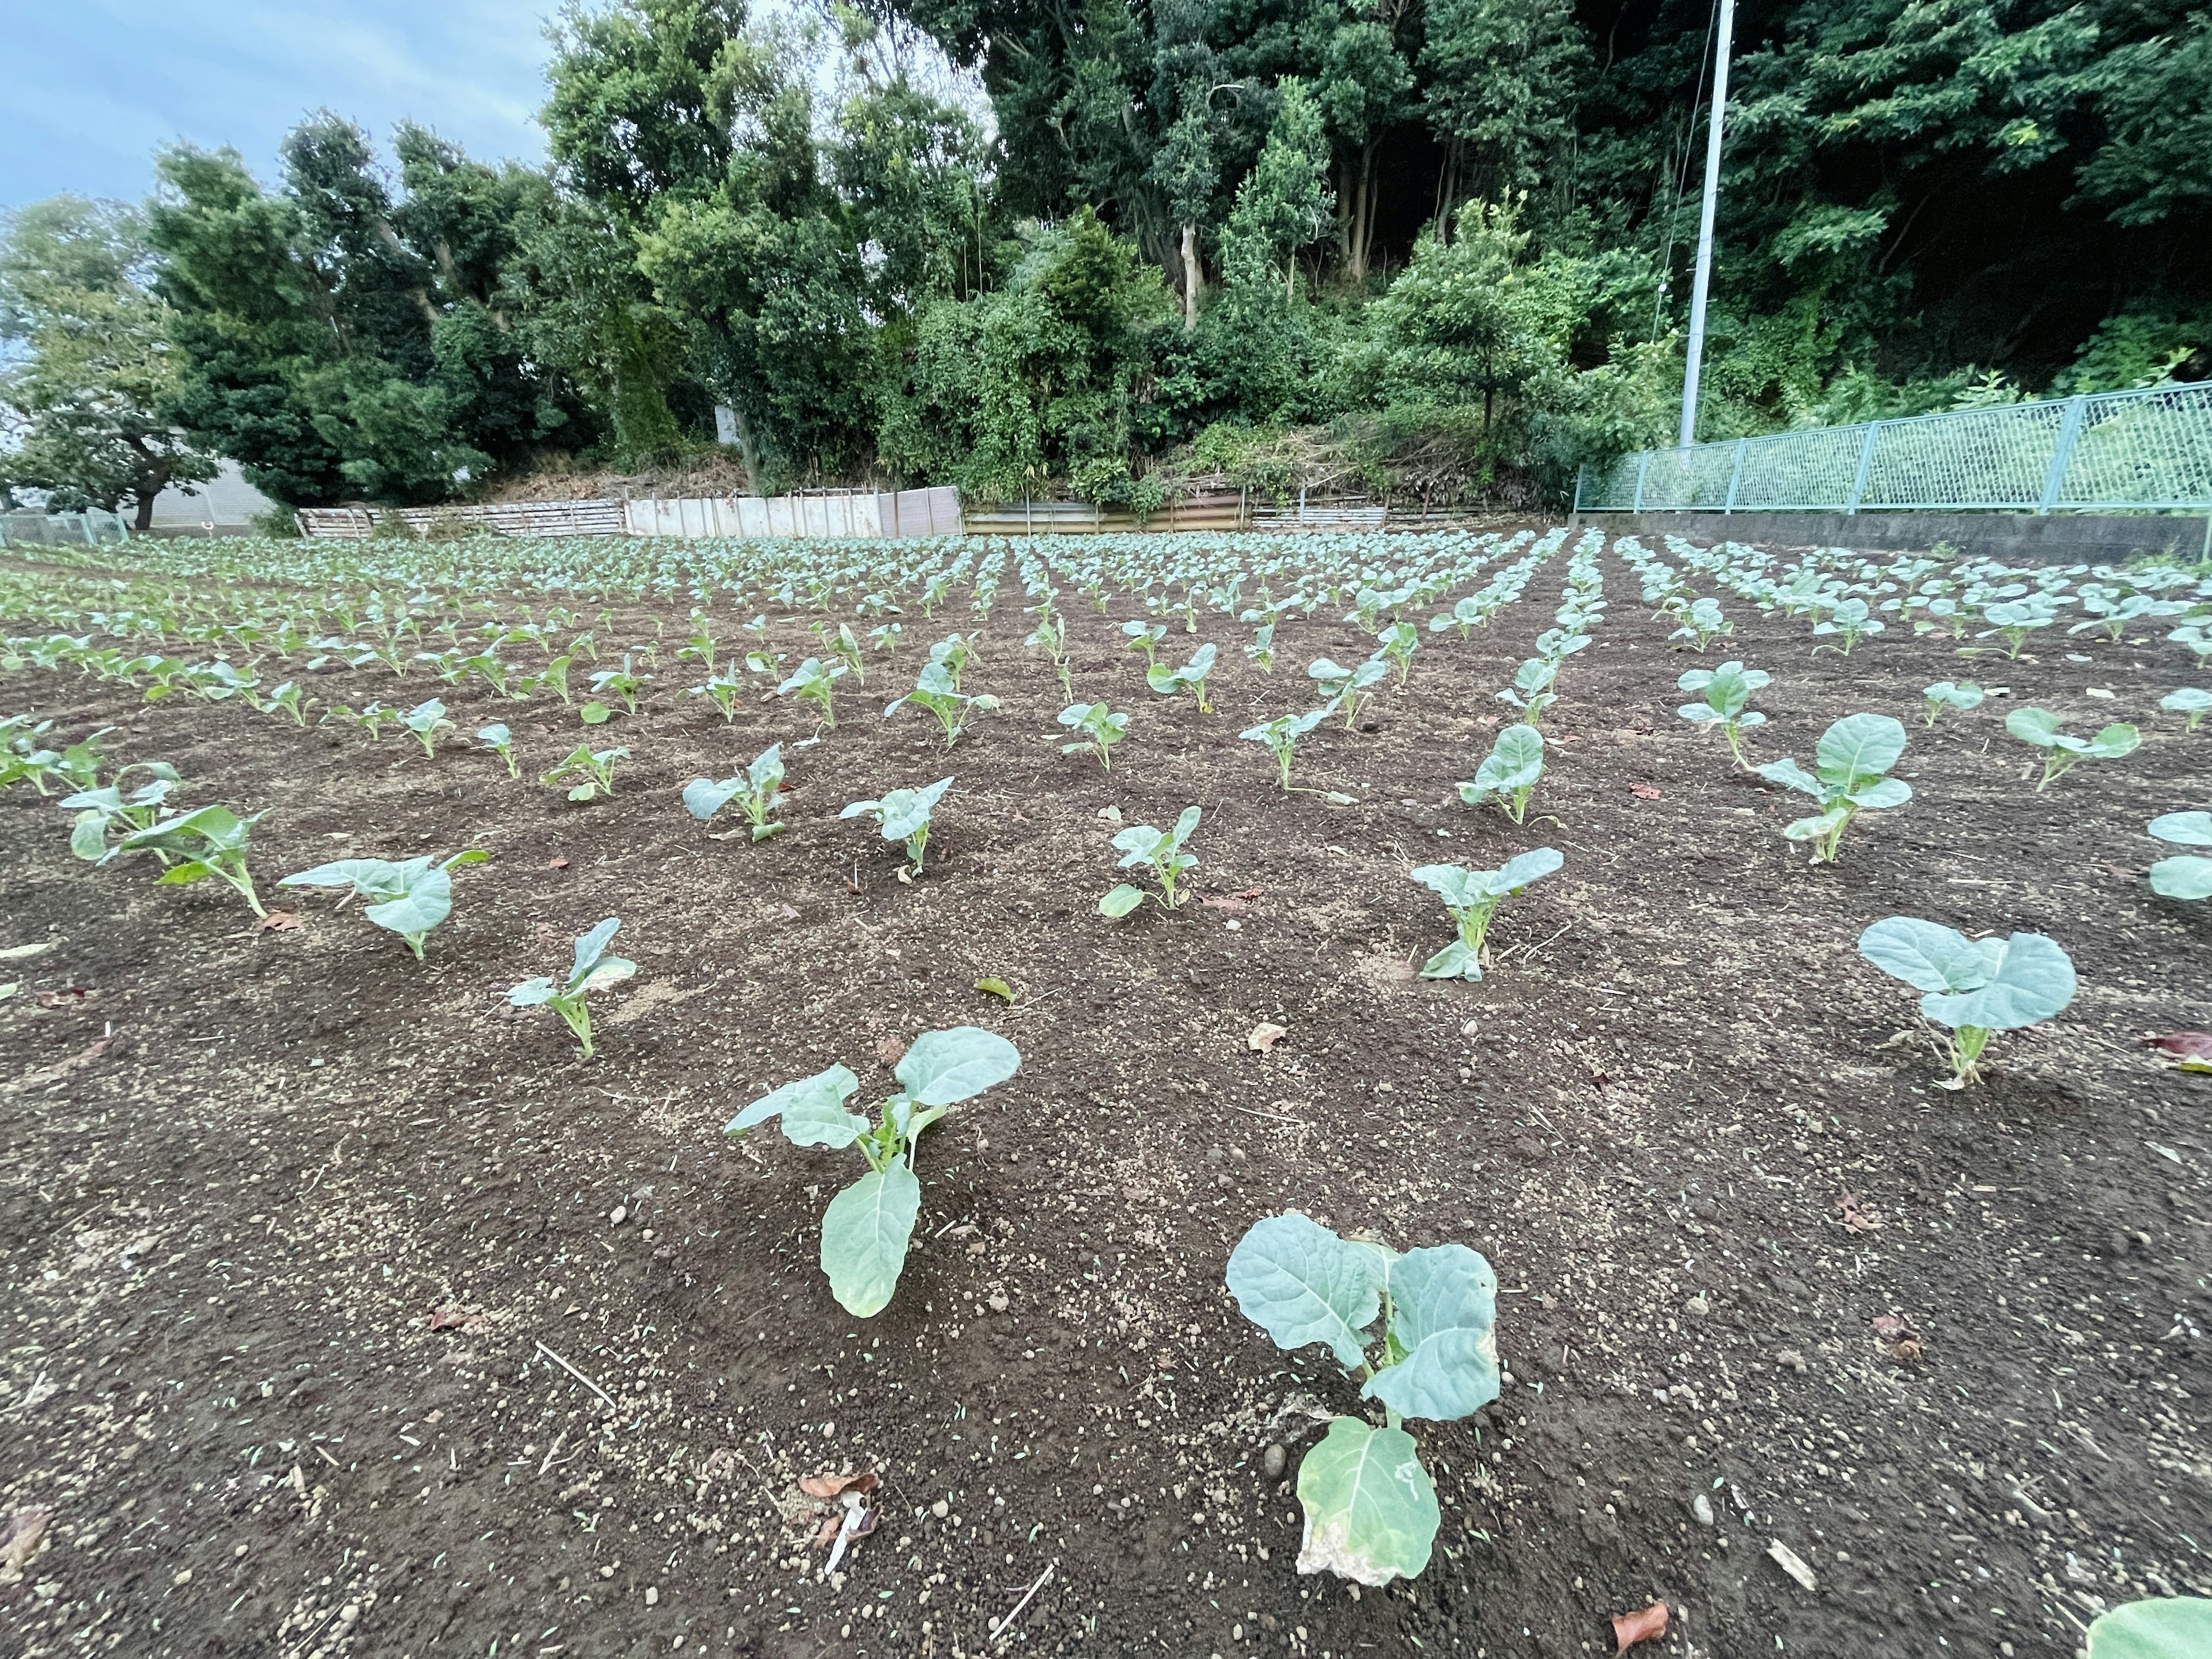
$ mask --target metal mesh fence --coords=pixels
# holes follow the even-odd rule
[[[1576,507],[1590,511],[1827,511],[1996,510],[2025,512],[2212,508],[2212,382],[1989,407],[1628,454],[1605,468],[1583,467],[1577,481]]]

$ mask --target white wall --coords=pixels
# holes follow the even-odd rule
[[[194,487],[196,493],[187,495],[173,486],[162,492],[155,503],[153,523],[157,528],[195,526],[211,521],[224,526],[243,526],[276,504],[246,481],[236,464],[223,460],[216,478]],[[128,520],[131,510],[126,503],[124,514]]]

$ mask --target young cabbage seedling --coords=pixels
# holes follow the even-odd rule
[[[1835,605],[1827,619],[1816,623],[1812,631],[1815,636],[1829,636],[1828,642],[1814,647],[1814,655],[1823,650],[1834,650],[1847,656],[1862,638],[1883,633],[1887,625],[1872,616],[1865,599],[1851,598]]]
[[[1129,715],[1112,711],[1107,703],[1071,704],[1058,715],[1058,723],[1082,735],[1079,741],[1060,745],[1064,756],[1095,751],[1106,771],[1111,769],[1110,748],[1127,735]]]
[[[1893,916],[1871,925],[1858,940],[1859,953],[1880,969],[1924,993],[1919,1008],[1928,1021],[1948,1030],[1948,1055],[1954,1073],[1944,1086],[1959,1089],[1977,1079],[1980,1058],[1991,1031],[2017,1029],[2053,1018],[2071,1003],[2075,989],[2075,974],[2068,955],[2055,941],[2042,934],[2015,933],[2008,938],[1972,940],[1948,927],[1914,918]]]
[[[1121,631],[1127,638],[1126,649],[1140,651],[1144,655],[1148,672],[1155,665],[1157,647],[1165,636],[1167,630],[1164,624],[1133,621],[1122,624]]]
[[[1932,728],[1946,708],[1963,713],[1972,711],[1984,701],[1986,693],[1972,681],[1957,684],[1947,679],[1924,687],[1923,694],[1928,708],[1923,725]]]
[[[2186,716],[2185,732],[2196,732],[2208,711],[2212,711],[2212,691],[2198,688],[2180,688],[2162,697],[2158,706],[2161,711],[2182,713]]]
[[[1419,643],[1419,631],[1412,623],[1401,621],[1378,631],[1375,635],[1378,647],[1377,655],[1396,669],[1396,685],[1402,689],[1409,674],[1411,659]]]
[[[2212,858],[2197,854],[2181,854],[2163,859],[2151,866],[2147,874],[2152,890],[2162,896],[2191,902],[2212,897]],[[2148,824],[2148,834],[2171,845],[2212,848],[2212,811],[2184,811],[2162,815]]]
[[[1327,709],[1331,712],[1341,708],[1345,714],[1345,725],[1348,728],[1354,723],[1359,708],[1375,685],[1378,684],[1389,675],[1388,665],[1378,657],[1370,657],[1354,668],[1346,668],[1326,656],[1314,659],[1308,666],[1309,677],[1315,680],[1328,696]]]
[[[886,706],[884,717],[887,719],[909,703],[926,708],[939,720],[949,750],[964,729],[965,720],[971,712],[999,708],[998,698],[988,696],[969,696],[959,691],[957,678],[943,660],[933,659],[922,666],[915,689]]]
[[[1254,640],[1243,647],[1244,653],[1261,672],[1272,674],[1273,667],[1273,642],[1276,623],[1272,620],[1256,628]]]
[[[834,683],[849,671],[842,660],[825,665],[820,659],[811,656],[804,659],[796,671],[777,687],[777,696],[791,695],[804,702],[811,702],[817,706],[823,726],[834,731],[836,725],[832,700]]]
[[[1322,1342],[1342,1369],[1359,1376],[1361,1398],[1381,1405],[1384,1422],[1339,1414],[1299,1466],[1297,1492],[1305,1522],[1296,1571],[1303,1574],[1328,1571],[1371,1588],[1419,1576],[1428,1564],[1441,1516],[1435,1488],[1403,1424],[1409,1418],[1445,1422],[1469,1416],[1498,1396],[1501,1379],[1495,1328],[1497,1279],[1487,1260],[1462,1244],[1449,1243],[1400,1253],[1370,1238],[1343,1238],[1302,1214],[1265,1217],[1246,1231],[1228,1261],[1225,1279],[1242,1311],[1286,1352]],[[1380,1315],[1380,1336],[1368,1334]]]
[[[1217,648],[1211,641],[1200,644],[1187,664],[1172,669],[1166,664],[1154,662],[1147,668],[1147,684],[1155,693],[1171,696],[1187,687],[1194,692],[1200,714],[1212,714],[1206,681],[1217,659]]]
[[[371,923],[399,934],[419,961],[423,959],[423,941],[428,933],[444,921],[452,912],[452,870],[488,860],[489,853],[470,848],[441,862],[427,856],[396,862],[374,859],[351,859],[335,861],[281,878],[277,885],[349,889],[349,896],[368,901],[363,915]]]
[[[292,719],[296,726],[305,726],[305,705],[303,694],[295,682],[287,681],[272,689],[265,701],[255,700],[255,705],[261,712],[268,714],[282,713]]]
[[[1014,1076],[1021,1057],[1012,1042],[977,1026],[922,1032],[893,1070],[900,1089],[884,1102],[875,1123],[846,1108],[860,1085],[858,1077],[842,1064],[783,1086],[751,1103],[726,1126],[726,1133],[737,1135],[775,1118],[792,1145],[841,1149],[858,1147],[869,1171],[832,1199],[823,1218],[819,1259],[836,1302],[854,1317],[869,1318],[886,1306],[896,1291],[919,1211],[921,1190],[913,1168],[921,1135],[955,1106]]]
[[[757,843],[779,833],[786,825],[769,819],[780,803],[781,787],[785,775],[779,742],[756,757],[740,775],[717,782],[702,777],[693,780],[681,793],[684,805],[693,817],[705,822],[732,799],[738,799],[751,826],[751,840]]]
[[[1517,669],[1513,686],[1496,692],[1496,697],[1522,710],[1524,723],[1536,725],[1544,711],[1559,700],[1551,688],[1556,682],[1560,659],[1538,657],[1524,660]]]
[[[150,852],[164,861],[174,859],[159,879],[161,884],[188,884],[212,876],[223,881],[243,896],[257,916],[265,916],[248,866],[251,826],[264,815],[258,813],[241,817],[222,805],[210,805],[185,814],[163,819],[126,836],[115,849],[119,853]]]
[[[1668,636],[1670,641],[1683,641],[1702,654],[1714,639],[1733,633],[1733,624],[1725,620],[1717,599],[1700,597],[1693,601],[1684,616],[1683,623]]]
[[[615,763],[630,757],[626,746],[596,751],[581,744],[540,779],[545,787],[559,787],[564,781],[575,780],[567,790],[567,799],[583,803],[614,793]]]
[[[182,781],[175,769],[167,763],[151,762],[125,766],[108,787],[75,793],[58,803],[62,810],[76,812],[70,839],[71,851],[77,858],[96,863],[106,863],[120,848],[110,848],[106,838],[112,832],[124,836],[158,824],[167,795]],[[137,770],[146,770],[153,780],[125,797],[120,791],[125,776]]]
[[[445,706],[441,699],[432,698],[418,705],[401,717],[401,724],[422,743],[427,757],[434,757],[436,743],[440,737],[456,729],[454,723],[447,718]]]
[[[2087,740],[2060,731],[2060,717],[2037,706],[2014,709],[2006,719],[2007,733],[2045,752],[2044,769],[2036,787],[2039,793],[2083,758],[2117,759],[2133,752],[2140,744],[2139,728],[2125,723],[2110,723]]]
[[[600,698],[611,696],[620,698],[629,715],[635,716],[644,684],[653,676],[638,674],[633,667],[633,653],[625,652],[620,669],[597,670],[589,676],[590,689]]]
[[[574,941],[574,963],[558,988],[550,977],[536,978],[510,988],[509,1003],[516,1007],[550,1005],[561,1015],[580,1042],[583,1058],[592,1058],[592,1024],[587,1000],[588,993],[626,981],[636,972],[636,964],[629,959],[605,956],[605,949],[620,926],[618,919],[610,916]]]
[[[2173,1595],[2128,1601],[2096,1617],[2087,1627],[2084,1639],[2087,1659],[2198,1659],[2212,1652],[2212,1600],[2193,1595]]]
[[[910,871],[901,869],[900,878],[903,881],[921,874],[933,810],[955,780],[950,775],[924,787],[894,789],[881,799],[851,802],[839,813],[840,819],[866,816],[877,819],[884,840],[903,847],[912,862]]]
[[[1750,769],[1741,746],[1741,732],[1765,722],[1765,714],[1747,708],[1752,695],[1769,684],[1771,677],[1763,670],[1747,669],[1740,660],[1725,662],[1714,670],[1695,669],[1686,672],[1678,680],[1678,690],[1703,695],[1704,702],[1679,707],[1677,714],[1694,724],[1720,731],[1739,769]]]
[[[1845,716],[1830,726],[1815,745],[1815,775],[1808,775],[1793,758],[1771,763],[1757,769],[1759,778],[1810,795],[1823,810],[1816,816],[1793,821],[1783,830],[1787,840],[1813,843],[1812,863],[1834,862],[1847,825],[1860,810],[1891,810],[1910,800],[1912,790],[1905,781],[1886,775],[1900,758],[1908,740],[1902,724],[1892,717],[1867,712]]]
[[[1491,753],[1480,765],[1474,781],[1456,785],[1463,804],[1477,808],[1495,801],[1517,825],[1524,823],[1528,801],[1543,773],[1546,741],[1537,728],[1520,723],[1500,730]]]
[[[511,778],[520,778],[519,764],[514,754],[512,734],[504,723],[495,723],[479,729],[476,734],[477,740],[496,753],[507,766]]]
[[[1161,887],[1161,902],[1171,910],[1185,902],[1177,886],[1184,872],[1199,864],[1196,856],[1182,850],[1200,820],[1202,809],[1194,805],[1183,810],[1172,830],[1164,832],[1147,824],[1125,828],[1113,838],[1112,845],[1124,854],[1119,866],[1125,869],[1141,865],[1150,867]],[[1134,910],[1146,896],[1143,890],[1127,883],[1116,885],[1099,902],[1099,911],[1107,917],[1118,919]]]
[[[1520,854],[1498,869],[1477,871],[1455,865],[1425,866],[1411,871],[1412,878],[1437,893],[1458,925],[1459,937],[1429,959],[1420,971],[1423,977],[1481,979],[1487,929],[1503,901],[1564,866],[1563,854],[1547,846]]]
[[[1294,715],[1283,715],[1240,733],[1240,739],[1258,742],[1267,747],[1278,765],[1279,787],[1286,792],[1291,789],[1291,775],[1295,746],[1298,739],[1316,727],[1331,712],[1327,705]]]

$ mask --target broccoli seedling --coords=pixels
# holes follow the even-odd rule
[[[1490,755],[1479,765],[1474,780],[1456,785],[1461,799],[1468,806],[1479,808],[1495,800],[1516,825],[1524,823],[1528,801],[1543,773],[1546,741],[1539,731],[1525,723],[1504,727],[1498,735]]]
[[[560,787],[565,780],[575,781],[567,789],[568,799],[583,803],[614,793],[615,763],[630,757],[626,746],[596,751],[581,744],[540,779],[542,786]]]
[[[1814,647],[1815,656],[1822,650],[1834,650],[1846,656],[1862,639],[1885,632],[1887,624],[1874,617],[1865,600],[1855,598],[1835,604],[1827,618],[1815,624],[1812,631],[1815,636],[1827,636],[1827,642]]]
[[[1148,672],[1156,665],[1156,654],[1158,645],[1164,639],[1167,630],[1164,624],[1131,621],[1121,625],[1121,632],[1127,637],[1126,649],[1139,651],[1143,653]]]
[[[845,1109],[859,1085],[858,1077],[842,1064],[781,1087],[751,1103],[726,1127],[726,1133],[739,1134],[775,1118],[793,1146],[860,1149],[868,1172],[832,1199],[823,1216],[818,1257],[836,1302],[854,1317],[871,1317],[890,1303],[902,1269],[920,1206],[921,1186],[913,1169],[921,1136],[951,1108],[1014,1076],[1021,1058],[1012,1043],[980,1027],[967,1026],[922,1032],[893,1069],[899,1090],[882,1103],[876,1122]]]
[[[644,685],[652,677],[636,672],[634,668],[632,653],[625,652],[620,668],[593,671],[589,677],[589,684],[593,694],[601,698],[611,696],[620,699],[629,714],[635,717]]]
[[[902,623],[891,622],[871,629],[866,635],[867,644],[888,655],[895,655],[899,642],[903,632]]]
[[[2086,1659],[2191,1659],[2212,1652],[2212,1601],[2192,1595],[2143,1599],[2122,1604],[2093,1619],[2085,1633]]]
[[[1071,704],[1059,714],[1058,723],[1082,734],[1081,740],[1060,745],[1064,756],[1095,751],[1106,771],[1111,769],[1110,748],[1126,737],[1130,716],[1111,710],[1107,703]]]
[[[553,690],[564,707],[573,707],[572,695],[568,684],[568,674],[574,658],[567,653],[553,657],[533,679],[533,684],[548,687]]]
[[[2161,711],[2182,713],[2186,716],[2185,732],[2192,733],[2197,730],[2208,711],[2212,711],[2212,691],[2197,688],[2182,688],[2167,694],[2157,705]]]
[[[79,859],[105,864],[120,848],[110,848],[107,839],[111,834],[128,835],[158,824],[167,798],[181,781],[175,769],[166,762],[137,763],[122,769],[108,787],[76,792],[58,803],[62,810],[76,812],[70,839],[71,852]],[[125,776],[137,769],[148,772],[153,780],[125,797],[120,791]],[[156,854],[166,865],[167,854]]]
[[[959,689],[967,665],[981,659],[971,640],[964,635],[956,633],[930,646],[929,662],[940,665],[949,676],[956,690]]]
[[[1295,715],[1284,715],[1240,733],[1240,739],[1258,742],[1266,747],[1277,763],[1279,787],[1287,792],[1292,787],[1291,778],[1295,746],[1298,739],[1316,727],[1331,711],[1325,705]]]
[[[489,853],[469,848],[441,862],[427,856],[396,862],[374,859],[351,859],[335,861],[281,878],[277,885],[347,889],[350,896],[368,901],[362,915],[373,924],[400,935],[418,961],[424,959],[424,937],[451,915],[453,897],[452,870],[488,860]]]
[[[1227,1264],[1225,1283],[1243,1313],[1287,1353],[1321,1342],[1346,1372],[1358,1374],[1361,1398],[1382,1407],[1383,1423],[1340,1413],[1300,1464],[1297,1486],[1304,1522],[1297,1571],[1328,1571],[1372,1588],[1419,1576],[1429,1562],[1441,1515],[1437,1494],[1405,1419],[1446,1421],[1468,1417],[1498,1397],[1501,1381],[1495,1328],[1497,1279],[1487,1260],[1462,1244],[1449,1243],[1400,1253],[1370,1238],[1346,1239],[1301,1213],[1262,1218],[1240,1238]],[[1379,1316],[1383,1322],[1379,1336],[1368,1334]]]
[[[1771,678],[1765,671],[1748,669],[1740,660],[1725,662],[1714,670],[1692,669],[1678,678],[1678,690],[1703,695],[1704,702],[1678,707],[1678,715],[1693,723],[1721,732],[1738,768],[1750,769],[1741,746],[1741,732],[1765,722],[1765,714],[1747,708],[1752,695],[1769,684]]]
[[[582,1057],[591,1059],[594,1053],[587,994],[626,981],[636,972],[636,963],[627,959],[605,956],[605,950],[621,925],[617,918],[609,917],[574,941],[574,963],[557,989],[550,977],[536,978],[510,988],[509,1003],[516,1007],[550,1005],[563,1018],[581,1043]]]
[[[681,796],[687,811],[696,818],[705,822],[732,799],[738,799],[751,826],[751,841],[757,842],[781,832],[786,826],[769,818],[780,804],[781,789],[785,773],[778,742],[751,761],[743,774],[719,781],[697,777],[684,787]]]
[[[1813,843],[1812,863],[1833,862],[1847,825],[1861,810],[1893,810],[1911,799],[1910,785],[1887,775],[1900,758],[1908,740],[1902,724],[1890,716],[1860,712],[1832,723],[1816,744],[1815,775],[1808,775],[1793,758],[1771,763],[1757,769],[1759,778],[1811,795],[1822,810],[1817,816],[1793,821],[1784,828],[1785,839]]]
[[[1984,702],[1986,693],[1972,681],[1957,684],[1948,680],[1936,683],[1923,688],[1923,695],[1928,707],[1923,726],[1933,728],[1944,708],[1952,708],[1962,713],[1969,712]]]
[[[902,881],[921,874],[933,810],[955,780],[950,775],[924,787],[894,789],[880,799],[850,802],[839,814],[841,819],[866,816],[875,817],[884,841],[902,845],[911,862],[910,870],[902,869],[900,878]]]
[[[447,718],[445,706],[441,699],[432,698],[418,705],[399,718],[401,725],[421,742],[427,757],[434,757],[436,743],[441,736],[457,729],[454,723]]]
[[[817,705],[823,726],[834,731],[836,725],[833,704],[833,685],[849,671],[842,661],[826,664],[811,656],[805,659],[795,672],[777,687],[777,696],[789,695]]]
[[[1978,1061],[1991,1032],[2024,1027],[2054,1017],[2069,1005],[2075,990],[2075,974],[2067,953],[2055,941],[2042,934],[2015,933],[2008,938],[1972,940],[1949,927],[1918,919],[1894,915],[1869,926],[1858,940],[1859,953],[1881,970],[1923,992],[1919,1010],[1929,1022],[1948,1030],[1947,1048],[1954,1075],[1944,1086],[1961,1089],[1979,1076]]]
[[[733,721],[738,699],[746,689],[743,682],[725,675],[712,678],[702,684],[686,688],[686,696],[706,697],[721,715],[726,724]]]
[[[714,677],[719,643],[712,629],[711,621],[702,611],[694,608],[690,616],[690,631],[685,643],[676,653],[678,660],[696,660],[710,680]]]
[[[1401,621],[1378,631],[1375,635],[1378,647],[1377,655],[1396,669],[1396,685],[1402,689],[1409,674],[1411,659],[1419,643],[1419,632],[1413,624]]]
[[[1041,606],[1038,624],[1024,642],[1042,650],[1051,663],[1062,686],[1064,696],[1072,696],[1071,672],[1064,625],[1053,611],[1048,599]]]
[[[1437,894],[1458,926],[1458,938],[1429,959],[1420,971],[1423,977],[1480,980],[1488,927],[1504,900],[1564,866],[1563,854],[1547,846],[1520,854],[1498,870],[1471,870],[1457,865],[1429,865],[1411,871],[1412,878]]]
[[[114,850],[119,853],[151,852],[164,862],[174,859],[159,879],[161,884],[190,884],[209,877],[218,878],[240,894],[257,916],[265,916],[248,866],[251,828],[264,814],[258,813],[240,817],[225,805],[213,805],[165,819],[127,835]]]
[[[295,682],[287,681],[272,689],[265,700],[254,699],[255,706],[264,714],[283,714],[292,719],[296,726],[305,726],[305,708],[303,694]]]
[[[2197,854],[2181,854],[2163,859],[2151,866],[2147,877],[2154,891],[2165,897],[2190,901],[2212,897],[2212,858]],[[2212,811],[2184,811],[2162,815],[2148,824],[2148,834],[2168,844],[2212,848]]]
[[[1211,641],[1200,644],[1188,661],[1182,666],[1171,668],[1166,664],[1153,662],[1146,670],[1147,684],[1157,694],[1171,696],[1188,687],[1194,694],[1199,711],[1205,715],[1212,714],[1208,696],[1206,681],[1217,658],[1217,648]]]
[[[1194,805],[1183,810],[1172,830],[1164,832],[1148,824],[1125,828],[1113,837],[1112,846],[1124,854],[1119,867],[1126,869],[1141,865],[1150,868],[1161,886],[1161,901],[1170,911],[1184,902],[1186,896],[1177,890],[1183,873],[1199,864],[1197,857],[1182,850],[1201,819],[1201,808]],[[1100,914],[1116,920],[1133,911],[1147,896],[1141,889],[1126,883],[1116,885],[1099,902]]]
[[[1526,659],[1517,668],[1513,685],[1495,693],[1496,698],[1522,710],[1523,722],[1532,726],[1537,725],[1543,713],[1558,701],[1558,696],[1550,688],[1556,683],[1560,659],[1537,657]]]
[[[969,696],[958,690],[957,678],[943,661],[933,658],[921,671],[915,689],[885,706],[884,716],[887,720],[908,702],[926,708],[939,720],[949,750],[964,729],[965,718],[972,712],[998,708],[999,700],[989,695]]]
[[[1702,653],[1716,638],[1733,633],[1733,624],[1725,619],[1717,600],[1711,598],[1700,598],[1694,600],[1683,615],[1682,624],[1668,635],[1670,641],[1686,641],[1691,647]]]
[[[2013,709],[2005,720],[2007,733],[2044,752],[2044,768],[2036,787],[2040,793],[2084,758],[2118,759],[2133,752],[2140,744],[2139,728],[2125,723],[2107,724],[2091,738],[2081,738],[2060,731],[2060,716],[2036,706]]]
[[[1327,696],[1326,711],[1344,710],[1346,727],[1352,726],[1360,706],[1374,686],[1388,676],[1388,665],[1378,657],[1370,657],[1354,668],[1346,668],[1326,656],[1313,659],[1306,672]]]
[[[506,764],[511,778],[520,778],[519,763],[513,751],[513,738],[508,727],[504,723],[495,723],[479,729],[475,734],[477,740],[496,753]]]
[[[2008,660],[2018,659],[2032,632],[2052,626],[2057,619],[2046,605],[2030,600],[1992,604],[1983,611],[1983,619],[1994,626],[1979,631],[1976,638],[2001,637],[2006,643],[2005,655]]]

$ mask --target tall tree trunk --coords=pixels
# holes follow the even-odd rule
[[[1371,143],[1362,148],[1349,225],[1349,234],[1346,248],[1346,270],[1347,276],[1355,286],[1364,283],[1367,271],[1372,221],[1372,182],[1375,145]]]
[[[1184,329],[1186,333],[1194,331],[1199,299],[1202,291],[1203,278],[1199,249],[1197,227],[1194,222],[1186,222],[1182,228],[1182,255],[1184,295]]]
[[[137,491],[137,507],[131,527],[134,534],[143,535],[151,531],[155,501],[161,491],[158,486],[150,491],[142,488]]]
[[[1464,140],[1455,134],[1447,146],[1445,159],[1440,168],[1437,191],[1436,234],[1440,242],[1449,243],[1455,210],[1456,206]]]

